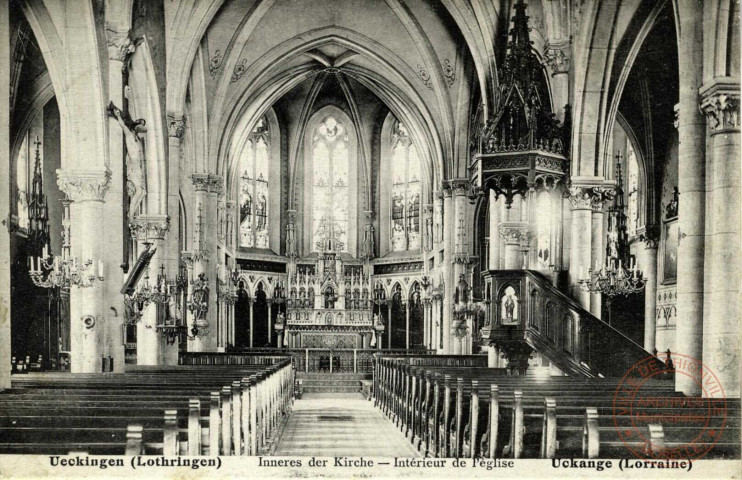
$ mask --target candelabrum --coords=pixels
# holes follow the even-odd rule
[[[466,320],[469,318],[477,318],[485,312],[485,305],[483,301],[475,300],[473,293],[473,288],[469,286],[465,279],[463,274],[460,275],[454,296],[454,304],[453,309],[454,317],[461,320]]]
[[[614,297],[619,295],[623,296],[642,291],[645,287],[646,283],[642,272],[638,270],[635,261],[632,256],[630,263],[629,268],[625,268],[621,260],[612,259],[608,259],[602,268],[597,264],[595,269],[589,268],[586,273],[583,268],[581,278],[578,282],[581,288],[586,291],[605,294],[609,297]]]
[[[37,287],[48,288],[66,288],[72,286],[83,288],[91,287],[97,282],[105,279],[102,260],[97,262],[97,270],[94,262],[91,258],[81,262],[76,258],[65,255],[58,257],[49,255],[45,246],[43,256],[29,259],[29,271],[32,281]]]
[[[158,276],[155,285],[150,285],[149,280],[149,267],[146,269],[142,284],[137,287],[133,294],[128,295],[124,294],[124,302],[127,314],[126,317],[126,324],[135,324],[140,321],[144,310],[151,302],[160,305],[165,305],[169,303],[172,295],[167,279],[164,273],[164,266],[161,266],[161,272]]]
[[[188,337],[191,341],[204,336],[210,331],[210,326],[206,317],[209,307],[208,303],[209,297],[209,292],[208,279],[204,273],[200,273],[197,279],[192,282],[191,296],[186,303],[186,307],[192,314],[194,318],[193,324],[188,332]]]
[[[183,313],[187,298],[187,279],[183,267],[181,267],[181,272],[174,279],[166,280],[167,288],[169,295],[169,300],[159,323],[156,328],[165,337],[167,345],[171,345],[178,341],[184,333],[186,333],[187,328],[183,320]]]
[[[66,199],[63,203],[63,229],[62,233],[63,243],[61,256],[54,256],[49,253],[48,245],[44,244],[41,256],[29,257],[29,271],[32,281],[37,287],[46,288],[68,288],[72,286],[83,288],[91,287],[98,281],[104,281],[104,265],[102,261],[95,262],[92,258],[81,261],[71,255],[69,211],[70,201]]]

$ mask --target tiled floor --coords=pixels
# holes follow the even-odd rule
[[[300,400],[296,400],[285,430],[276,448],[275,455],[280,456],[366,456],[389,457],[419,457],[420,455],[398,429],[369,401],[363,398],[360,393],[315,393],[308,393]]]

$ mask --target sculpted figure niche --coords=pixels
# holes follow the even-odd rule
[[[109,115],[115,118],[121,127],[127,150],[126,166],[127,180],[127,191],[129,198],[128,216],[130,221],[135,216],[146,194],[144,167],[143,167],[145,159],[144,152],[144,142],[143,135],[146,131],[146,122],[143,118],[133,121],[127,114],[124,118],[124,113],[111,102],[108,108]]]

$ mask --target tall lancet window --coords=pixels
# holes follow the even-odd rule
[[[313,187],[312,192],[312,213],[313,251],[322,251],[331,245],[335,251],[348,252],[349,184],[349,151],[348,136],[345,126],[331,115],[323,120],[313,133],[312,144]]]
[[[30,170],[32,161],[30,161],[31,154],[30,139],[30,133],[26,132],[19,150],[16,162],[16,211],[18,218],[18,224],[22,229],[27,229],[29,225],[28,197],[30,178],[32,178],[32,174]]]
[[[258,121],[250,134],[241,154],[240,163],[240,246],[244,247],[269,248],[268,216],[270,145],[271,138],[268,123],[264,117]]]
[[[392,157],[391,239],[392,251],[420,250],[420,212],[421,190],[421,176],[420,161],[417,150],[410,137],[403,123],[396,122],[392,135]]]
[[[639,201],[638,197],[639,185],[639,167],[635,151],[630,141],[627,138],[626,161],[626,183],[624,186],[627,197],[628,210],[627,215],[627,232],[630,237],[635,236],[637,232],[639,215]]]

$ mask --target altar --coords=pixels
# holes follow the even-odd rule
[[[337,244],[331,231],[322,241],[316,257],[296,261],[288,266],[288,291],[285,318],[281,318],[277,329],[282,328],[285,336],[284,345],[290,348],[325,348],[350,349],[371,348],[376,346],[370,266],[367,261],[357,260],[337,252]]]

